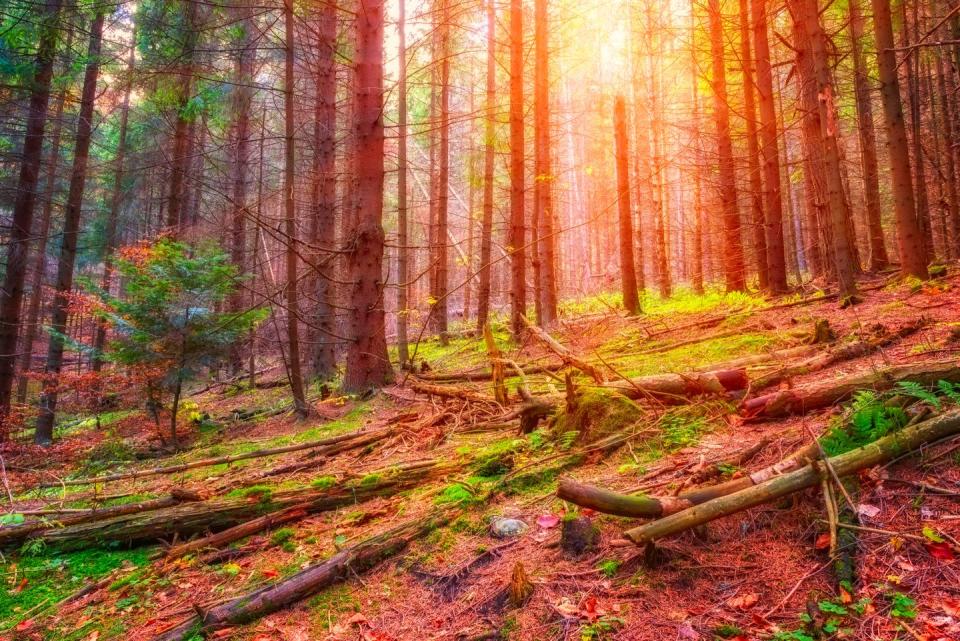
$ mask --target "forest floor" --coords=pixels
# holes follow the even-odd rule
[[[420,639],[703,639],[960,639],[960,564],[953,543],[960,535],[960,442],[956,438],[860,476],[856,500],[861,530],[850,544],[856,583],[839,586],[825,546],[824,501],[818,487],[714,521],[706,529],[660,540],[655,560],[624,540],[623,531],[638,521],[591,512],[556,498],[557,479],[563,476],[618,491],[673,495],[707,470],[715,471],[714,482],[766,467],[851,415],[850,403],[776,420],[744,420],[737,396],[693,398],[680,405],[646,398],[588,427],[627,434],[624,445],[612,451],[583,448],[583,435],[559,419],[523,435],[504,407],[466,396],[492,395],[490,381],[429,381],[465,398],[424,395],[403,374],[396,385],[366,399],[335,397],[315,402],[316,415],[300,422],[287,411],[287,389],[222,385],[191,396],[182,452],[160,452],[151,419],[137,408],[63,421],[53,448],[41,450],[20,442],[5,452],[7,512],[0,530],[77,513],[164,498],[174,487],[195,492],[207,504],[220,499],[266,506],[296,490],[355,492],[357,499],[229,543],[229,553],[153,558],[175,539],[164,534],[135,546],[121,539],[64,549],[54,537],[36,536],[6,549],[0,599],[0,638],[92,641],[153,639],[187,619],[263,585],[270,585],[400,523],[426,521],[440,513],[449,517],[367,571],[349,570],[340,582],[248,624],[221,628],[198,638],[304,641],[315,639],[409,640]],[[689,373],[717,364],[812,342],[816,320],[827,319],[839,345],[925,318],[921,329],[866,356],[837,362],[824,370],[789,377],[779,387],[800,390],[899,364],[960,361],[960,274],[920,285],[885,278],[865,281],[864,303],[841,310],[835,301],[768,300],[750,295],[684,295],[665,302],[649,301],[646,315],[629,319],[603,298],[568,306],[551,336],[613,380],[668,372]],[[305,450],[135,478],[71,485],[70,480],[245,453],[382,428],[387,436],[357,448],[314,458]],[[480,370],[490,365],[482,337],[463,335],[442,346],[434,340],[420,346],[416,363],[428,362],[430,376]],[[572,516],[588,516],[600,529],[599,543],[576,556],[557,545],[561,531]],[[505,357],[526,368],[559,360],[532,336],[520,347],[496,334]],[[565,394],[564,371],[525,375],[532,395]],[[491,518],[517,518],[529,526],[517,537],[498,539],[491,534]],[[517,608],[509,597],[521,563],[533,591]],[[430,472],[408,483],[400,473],[426,460],[436,462]],[[752,380],[788,363],[768,362],[747,368]],[[730,462],[760,442],[765,444],[740,466]],[[576,372],[577,388],[590,395],[592,380]],[[295,463],[310,466],[267,476],[263,472]],[[279,379],[279,367],[260,376],[261,383]],[[506,379],[512,401],[519,377]],[[951,401],[927,400],[928,411]]]

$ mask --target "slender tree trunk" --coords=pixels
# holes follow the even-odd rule
[[[484,166],[479,285],[477,299],[477,327],[481,330],[488,320],[491,294],[491,276],[493,212],[495,155],[496,111],[496,0],[486,0],[487,33],[485,129],[484,142]]]
[[[387,384],[392,374],[386,348],[382,266],[384,239],[382,224],[384,170],[383,89],[383,56],[384,10],[383,0],[364,0],[356,17],[355,89],[356,181],[357,215],[350,244],[349,272],[352,282],[350,319],[357,333],[349,345],[344,390],[356,392]]]
[[[109,292],[111,288],[114,264],[113,253],[118,246],[118,225],[119,213],[123,198],[124,165],[131,93],[135,63],[136,39],[136,27],[134,26],[127,63],[127,75],[122,102],[115,161],[113,190],[111,198],[111,204],[106,226],[106,240],[104,248],[104,266],[100,286],[102,291]],[[100,372],[104,363],[103,352],[106,334],[106,324],[97,320],[95,332],[92,368],[94,372]]]
[[[435,253],[434,260],[435,278],[430,309],[432,326],[439,336],[442,344],[446,344],[448,340],[448,277],[449,263],[448,248],[449,244],[448,233],[449,200],[450,186],[449,182],[450,116],[450,21],[449,0],[439,0],[439,98],[439,133],[436,208],[436,228],[433,249]]]
[[[616,171],[618,194],[620,262],[623,302],[625,308],[630,315],[640,314],[640,308],[632,244],[633,238],[631,197],[630,192],[630,178],[628,162],[629,151],[627,139],[625,102],[623,96],[618,95],[615,99],[614,108],[614,116]]]
[[[870,252],[869,267],[870,271],[877,271],[886,267],[889,261],[886,249],[881,221],[879,179],[875,128],[873,118],[873,105],[870,93],[870,84],[863,52],[864,26],[864,19],[860,9],[859,0],[848,0],[848,5],[854,74],[854,89],[857,112],[858,131],[861,157],[861,165]]]
[[[719,0],[708,0],[713,77],[712,82],[714,97],[714,116],[717,136],[720,183],[720,195],[723,217],[725,259],[723,263],[726,286],[728,291],[742,291],[746,288],[739,213],[737,209],[736,176],[731,142],[724,55],[724,38]]]
[[[784,293],[788,289],[785,259],[783,221],[783,208],[780,175],[777,121],[773,92],[772,69],[769,43],[767,11],[768,5],[767,0],[752,0],[751,7],[753,26],[758,103],[760,120],[760,145],[762,161],[767,263],[769,274],[769,288],[772,293]]]
[[[301,365],[299,330],[298,270],[298,241],[295,193],[296,186],[294,96],[294,55],[295,49],[293,0],[284,0],[285,44],[284,91],[284,104],[285,136],[283,193],[286,253],[286,288],[288,363],[289,376],[295,411],[299,416],[305,417],[309,411],[307,404]]]
[[[744,81],[744,111],[747,139],[747,149],[754,250],[759,286],[764,291],[771,291],[766,243],[766,228],[761,171],[760,152],[757,127],[754,86],[754,66],[750,38],[751,34],[750,15],[748,0],[739,0],[739,15],[741,44],[741,63]]]
[[[533,248],[540,266],[538,281],[540,289],[538,323],[542,327],[551,327],[557,319],[557,288],[555,270],[555,252],[556,240],[554,234],[553,190],[554,178],[552,173],[551,150],[549,71],[549,29],[547,0],[535,0],[535,130],[534,207],[537,220],[538,247]],[[632,253],[632,240],[627,242]]]
[[[408,290],[409,268],[408,262],[409,248],[407,189],[407,124],[408,118],[407,95],[406,4],[406,0],[398,0],[398,52],[399,64],[398,87],[398,156],[397,173],[398,265],[398,295],[397,328],[398,358],[401,369],[409,366],[408,335],[408,313],[409,303]]]
[[[61,0],[46,0],[38,17],[39,27],[39,39],[33,76],[30,83],[30,96],[20,171],[13,209],[2,293],[0,297],[0,441],[6,441],[9,431],[7,420],[10,410],[10,400],[15,371],[17,345],[21,318],[21,307],[29,246],[31,236],[36,192],[42,156],[43,144],[59,30],[58,20],[62,4]]]
[[[955,88],[952,79],[948,84],[947,77],[951,72],[945,68],[943,54],[937,54],[937,63],[938,89],[940,95],[941,121],[944,138],[944,155],[946,163],[946,183],[948,198],[948,213],[947,254],[949,258],[954,259],[960,256],[960,199],[957,188],[957,141],[953,107],[951,97],[955,95]]]
[[[701,133],[701,123],[699,97],[699,87],[700,75],[695,48],[691,46],[691,66],[692,90],[691,94],[692,110],[692,126],[694,150],[694,221],[692,258],[693,262],[692,279],[692,285],[695,293],[701,296],[704,292],[704,261],[702,188],[703,148]],[[697,29],[697,17],[695,12],[691,10],[691,41],[692,43]]]
[[[191,118],[186,110],[191,97],[195,72],[195,53],[198,36],[197,27],[198,0],[185,0],[185,22],[184,47],[182,54],[182,65],[178,87],[177,114],[172,144],[172,164],[171,164],[166,226],[173,234],[180,235],[187,223],[183,214],[186,175],[191,163],[189,150]]]
[[[71,181],[65,208],[63,236],[58,265],[55,297],[52,305],[51,330],[45,374],[45,390],[40,399],[40,407],[35,432],[35,443],[42,445],[51,445],[58,394],[57,386],[63,363],[64,337],[67,327],[69,300],[73,281],[79,231],[92,131],[92,124],[99,71],[104,15],[101,10],[95,16],[91,23],[86,67],[78,116]]]
[[[904,274],[923,279],[927,279],[927,256],[924,246],[922,230],[918,220],[914,195],[909,152],[900,93],[892,25],[890,0],[871,0],[874,13],[874,25],[878,62],[878,68],[890,165],[901,268]]]
[[[314,143],[312,201],[312,211],[310,226],[312,273],[309,281],[316,299],[313,322],[309,372],[313,376],[326,381],[336,375],[336,353],[334,340],[336,333],[335,300],[334,284],[332,280],[335,262],[336,154],[336,104],[337,6],[331,3],[323,3],[318,8],[316,94],[314,118]]]
[[[508,244],[511,260],[511,329],[516,339],[524,330],[523,316],[526,312],[526,236],[524,200],[525,196],[524,103],[524,78],[523,5],[522,0],[510,0],[510,151],[511,155],[510,172],[511,187],[510,198],[510,220]]]

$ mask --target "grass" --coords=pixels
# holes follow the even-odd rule
[[[625,376],[631,377],[670,372],[683,372],[749,355],[760,353],[768,349],[778,347],[783,341],[775,334],[756,332],[747,332],[741,334],[713,339],[690,345],[684,346],[658,354],[641,354],[620,356],[616,363],[617,370]],[[604,345],[600,351],[609,355],[608,359],[623,353],[623,345],[624,337],[620,337]]]
[[[671,297],[665,299],[649,291],[642,292],[642,307],[645,316],[674,316],[711,312],[723,310],[732,311],[745,311],[756,310],[768,306],[768,302],[760,295],[741,292],[728,292],[718,288],[710,288],[702,295],[698,295],[688,288],[678,288]],[[562,317],[572,317],[623,310],[622,294],[618,292],[603,292],[592,296],[562,301],[559,306]]]
[[[4,574],[4,588],[0,593],[0,630],[8,630],[22,621],[50,608],[91,582],[100,579],[121,566],[142,567],[148,563],[152,548],[140,548],[132,550],[108,550],[97,548],[68,553],[51,553],[34,556],[23,555],[14,562],[7,564]]]

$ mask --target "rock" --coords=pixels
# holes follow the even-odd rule
[[[565,553],[575,556],[579,556],[586,552],[597,548],[600,535],[599,529],[589,517],[583,516],[563,521],[560,544]]]
[[[526,523],[518,519],[498,517],[493,517],[490,522],[490,531],[493,536],[503,539],[513,538],[522,535],[529,527]]]

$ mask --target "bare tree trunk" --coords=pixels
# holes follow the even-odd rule
[[[384,170],[383,91],[383,55],[384,9],[383,0],[364,0],[356,19],[355,88],[356,184],[356,217],[348,255],[350,277],[353,282],[350,301],[352,325],[356,328],[356,334],[348,347],[346,373],[343,386],[346,391],[361,391],[387,384],[392,374],[387,354],[384,317],[382,264],[384,241],[382,222]]]
[[[777,122],[773,91],[772,69],[768,35],[767,0],[751,0],[753,27],[758,103],[760,120],[760,141],[763,175],[763,199],[765,210],[766,247],[770,292],[783,293],[788,290],[785,258],[783,220],[783,203],[781,190]]]
[[[549,72],[549,29],[547,0],[535,0],[535,153],[534,216],[540,222],[536,227],[538,242],[534,249],[540,273],[536,280],[540,287],[538,322],[541,327],[551,327],[557,319],[557,288],[555,270],[555,252],[556,240],[554,234],[553,188],[554,180],[552,172],[551,151]]]
[[[111,206],[108,216],[106,228],[106,239],[104,249],[104,265],[100,286],[101,290],[108,293],[111,287],[113,272],[113,253],[118,245],[118,224],[119,212],[123,199],[124,162],[125,158],[130,101],[135,63],[136,39],[136,27],[134,24],[126,71],[127,75],[122,102],[115,162],[113,191],[111,198]],[[104,363],[103,352],[106,334],[106,324],[97,320],[96,325],[92,366],[93,372],[100,372]]]
[[[495,154],[496,109],[496,0],[487,0],[486,5],[487,29],[485,129],[484,144],[484,164],[482,218],[481,234],[479,286],[477,299],[477,325],[480,330],[488,322],[491,291],[491,271],[494,183]]]
[[[723,211],[724,247],[725,257],[723,263],[726,286],[728,291],[741,291],[746,288],[744,262],[739,213],[737,209],[736,176],[731,142],[724,53],[724,37],[719,0],[708,0],[713,77],[712,82],[714,97],[714,116],[717,136],[721,207]]]
[[[316,84],[316,100],[314,118],[314,137],[315,145],[313,163],[314,182],[312,196],[313,204],[310,225],[312,272],[309,282],[313,284],[312,292],[316,297],[310,352],[310,374],[324,380],[332,378],[336,373],[336,352],[334,342],[336,333],[334,284],[331,279],[335,262],[336,154],[336,107],[337,93],[336,80],[337,6],[325,3],[319,5]]]
[[[35,432],[35,442],[40,445],[52,444],[54,419],[58,395],[57,386],[63,362],[64,341],[68,316],[69,297],[72,288],[82,207],[86,178],[100,60],[104,15],[101,9],[91,21],[86,67],[78,116],[71,181],[65,208],[63,238],[59,258],[55,297],[52,305],[51,330],[45,374],[45,392],[41,395],[39,412]]]
[[[298,270],[298,236],[297,232],[295,191],[296,187],[294,98],[294,21],[293,0],[284,0],[285,39],[284,100],[285,140],[283,194],[286,253],[286,295],[288,358],[288,370],[295,411],[300,417],[305,417],[309,411],[307,404],[301,367],[299,331]]]
[[[878,60],[878,67],[891,172],[901,269],[904,274],[923,279],[928,277],[926,252],[924,248],[922,232],[917,216],[909,154],[900,93],[889,0],[871,0],[874,13],[874,26]]]
[[[435,277],[433,290],[431,294],[430,317],[432,327],[440,337],[441,343],[446,344],[448,340],[448,243],[448,226],[450,186],[449,182],[450,116],[450,21],[449,0],[439,0],[439,17],[438,32],[439,44],[439,132],[437,186],[436,226],[433,248]]]
[[[617,188],[619,219],[619,243],[622,291],[624,307],[630,315],[637,315],[641,312],[638,292],[632,243],[633,237],[632,214],[628,160],[629,153],[626,128],[626,115],[624,99],[622,95],[615,97],[614,110],[614,121]]]
[[[47,0],[37,19],[40,27],[35,69],[30,85],[30,96],[20,171],[13,210],[0,309],[0,441],[7,440],[9,429],[7,422],[10,409],[10,399],[15,371],[17,345],[21,316],[21,306],[36,195],[49,102],[50,89],[59,32],[59,17],[62,0]]]
[[[947,83],[947,77],[951,72],[945,68],[943,57],[941,53],[937,58],[938,89],[940,96],[941,117],[940,121],[943,128],[944,144],[943,152],[946,162],[946,177],[948,201],[948,212],[947,257],[954,259],[960,256],[960,199],[957,188],[957,162],[956,131],[954,127],[954,113],[951,102],[951,97],[955,95],[955,88],[951,78],[951,82]]]
[[[166,225],[169,231],[177,235],[182,232],[187,222],[184,218],[183,210],[186,174],[191,163],[189,148],[191,119],[188,117],[187,106],[191,96],[195,71],[195,53],[198,35],[197,24],[198,0],[184,0],[186,7],[184,43],[184,49],[182,53],[183,67],[180,71],[181,76],[178,84],[177,115],[172,144],[172,159],[167,207],[167,216]]]
[[[407,124],[408,118],[407,93],[406,4],[406,0],[398,0],[398,20],[397,24],[399,69],[398,80],[398,117],[397,208],[398,230],[398,292],[397,329],[398,359],[401,370],[409,365],[408,335],[408,312],[409,302],[408,289],[409,269],[409,231],[407,195]],[[331,57],[334,52],[331,48]]]
[[[754,87],[754,68],[750,37],[751,35],[750,15],[748,0],[739,0],[739,14],[741,46],[741,63],[744,81],[744,114],[747,138],[747,149],[754,250],[759,286],[764,291],[770,290],[770,284],[766,243],[766,229],[761,172],[760,154],[757,127]]]
[[[692,129],[694,137],[694,223],[692,257],[693,262],[692,285],[695,293],[701,296],[704,292],[704,261],[702,187],[703,148],[701,134],[701,120],[698,88],[700,77],[695,48],[691,47],[692,109]],[[696,32],[697,26],[697,19],[695,11],[691,11],[691,43]]]
[[[510,5],[510,133],[511,165],[510,222],[508,243],[511,260],[511,330],[516,338],[524,331],[523,317],[526,313],[526,267],[524,197],[525,199],[524,102],[523,71],[524,63],[523,30],[523,0],[511,0]]]

